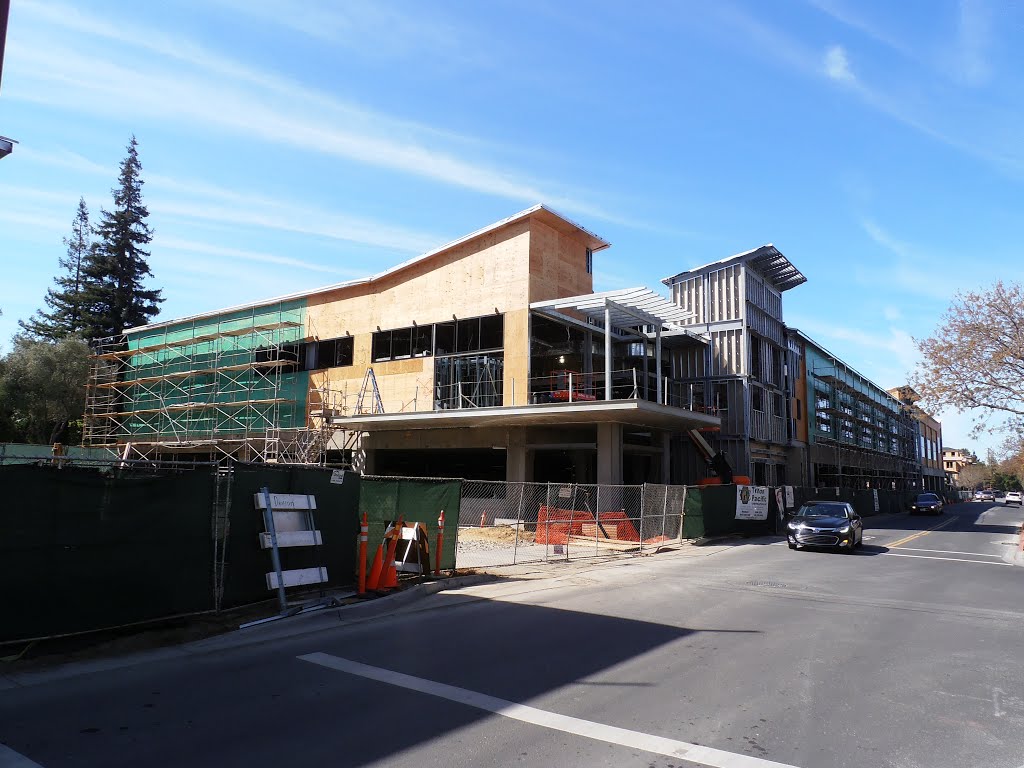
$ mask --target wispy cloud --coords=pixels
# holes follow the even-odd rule
[[[480,153],[480,143],[344,103],[294,82],[211,53],[189,41],[141,27],[114,26],[63,6],[46,6],[26,0],[25,7],[34,15],[84,36],[115,41],[190,65],[163,68],[152,55],[143,64],[113,50],[100,58],[81,48],[78,34],[63,44],[24,35],[9,42],[8,56],[24,76],[8,89],[8,96],[74,111],[136,118],[140,115],[185,125],[191,131],[203,127],[246,140],[264,142],[401,173],[525,203],[546,202],[571,212],[624,224],[629,223],[562,185],[528,178],[520,172],[494,166]]]
[[[988,56],[992,41],[992,13],[985,0],[960,0],[957,30],[957,54],[955,58],[956,70],[955,74],[960,82],[972,86],[984,85],[991,79],[992,71]]]
[[[984,274],[1002,274],[1014,279],[1018,270],[994,263],[986,265],[982,259],[974,258],[972,262],[974,268],[966,275],[963,270],[963,255],[951,255],[934,248],[907,241],[894,235],[871,218],[863,218],[860,222],[861,228],[870,239],[890,255],[883,263],[872,265],[857,277],[864,285],[876,285],[883,282],[888,288],[895,288],[908,297],[923,297],[947,304],[955,294],[970,286]]]
[[[845,83],[852,83],[856,81],[856,77],[851,69],[845,49],[839,45],[833,45],[826,50],[823,61],[823,68],[826,76],[833,80]]]
[[[296,268],[317,272],[349,277],[361,276],[362,272],[347,270],[281,255],[236,248],[220,246],[192,240],[172,237],[160,237],[159,232],[154,240],[154,247],[166,253],[177,254],[190,254],[204,256],[211,256],[218,260],[242,261]]]
[[[875,243],[894,254],[904,259],[912,259],[917,258],[912,246],[895,238],[872,219],[864,218],[860,223],[863,230]]]
[[[808,4],[840,23],[863,34],[872,40],[908,58],[916,58],[915,54],[908,45],[897,37],[837,0],[806,0]]]
[[[249,16],[263,23],[269,23],[292,30],[315,40],[356,50],[374,57],[407,58],[429,53],[431,59],[443,58],[452,61],[480,66],[488,62],[486,50],[479,45],[480,34],[462,28],[443,18],[438,6],[407,5],[403,9],[383,2],[338,4],[319,0],[215,0],[217,4],[235,13]],[[409,12],[418,7],[421,13]]]
[[[718,18],[739,34],[745,48],[760,51],[804,76],[820,78],[842,86],[866,106],[940,143],[979,160],[1015,179],[1024,179],[1024,154],[1013,130],[1020,117],[1016,112],[999,113],[993,109],[980,115],[974,105],[966,105],[955,121],[948,118],[957,106],[947,98],[929,102],[920,83],[910,83],[901,94],[889,84],[879,85],[863,73],[854,73],[845,48],[835,45],[814,56],[806,44],[733,5],[725,5],[726,11],[718,11]],[[985,45],[988,36],[983,6],[969,5],[966,26],[962,25],[970,45],[960,45],[962,70],[978,78],[986,72]],[[810,0],[813,6],[819,7],[845,23],[854,24],[847,13],[834,10],[839,7],[835,2]],[[997,120],[1005,125],[1001,134],[992,124]],[[990,136],[992,140],[981,139],[982,134]]]

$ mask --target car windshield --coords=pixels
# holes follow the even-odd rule
[[[938,502],[939,501],[938,497],[934,494],[920,494],[917,498],[917,502],[920,503]]]
[[[802,506],[798,511],[797,516],[810,517],[837,517],[844,518],[848,517],[845,505],[831,503],[833,504],[812,504]]]

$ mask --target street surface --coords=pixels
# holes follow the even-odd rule
[[[778,539],[753,539],[708,556],[696,550],[600,565],[551,565],[552,578],[519,578],[430,596],[388,616],[347,624],[322,622],[311,632],[238,647],[223,639],[208,641],[202,653],[0,690],[0,766],[176,766],[461,768],[465,766],[596,766],[765,768],[769,766],[903,768],[1020,768],[1024,762],[1024,568],[1009,564],[1024,511],[975,501],[949,508],[941,517],[891,516],[866,520],[865,547],[856,555],[790,550]]]

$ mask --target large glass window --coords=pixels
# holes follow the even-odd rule
[[[503,346],[503,315],[496,314],[429,325],[380,331],[373,334],[372,347],[372,360],[378,362],[430,355],[440,356],[471,353],[490,350],[500,350]]]
[[[438,357],[435,362],[435,409],[445,409],[495,407],[502,405],[503,375],[504,360],[501,355],[470,355],[455,357]]]
[[[349,336],[339,338],[322,340],[315,345],[316,349],[314,359],[310,361],[310,354],[307,352],[307,363],[310,368],[324,369],[335,367],[344,367],[353,365],[353,354],[354,338]]]

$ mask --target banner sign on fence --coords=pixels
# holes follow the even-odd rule
[[[786,509],[791,509],[795,508],[795,503],[794,486],[789,485],[784,486],[785,496],[785,505]]]
[[[330,479],[330,483],[335,484],[343,484],[345,476],[345,471],[340,469],[336,469],[332,471]]]
[[[783,488],[775,488],[775,496],[779,520],[784,520],[785,516],[784,495]]]
[[[874,512],[877,513],[880,511],[879,495],[877,489],[873,489],[873,496]]]
[[[768,510],[768,487],[736,485],[737,492],[736,511],[735,519],[742,520],[767,520]]]

